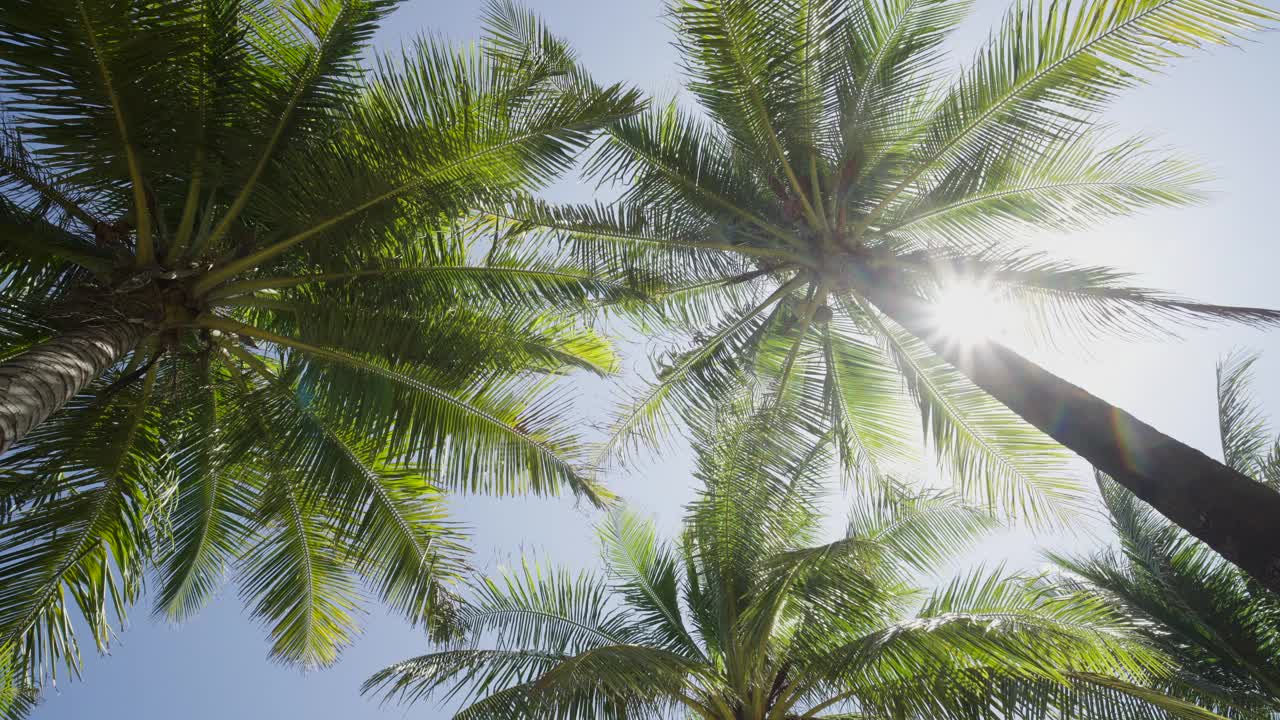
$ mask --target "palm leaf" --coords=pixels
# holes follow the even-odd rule
[[[643,644],[664,648],[676,653],[693,657],[702,657],[702,651],[685,626],[680,604],[679,556],[668,546],[659,542],[653,524],[626,510],[619,510],[612,513],[608,521],[600,526],[598,533],[609,574],[615,579],[615,591],[624,598],[630,610],[638,615],[639,625],[643,630]]]
[[[336,661],[341,650],[353,641],[358,593],[355,581],[338,560],[339,556],[322,511],[306,503],[295,479],[277,472],[263,494],[258,510],[264,530],[247,553],[240,569],[241,594],[253,616],[266,624],[272,639],[271,656],[277,660],[307,667],[325,667]]]
[[[113,612],[120,621],[141,590],[142,566],[147,551],[144,518],[150,499],[156,495],[157,464],[155,413],[151,395],[157,375],[153,367],[141,389],[119,394],[106,403],[89,402],[87,433],[65,436],[57,423],[37,429],[50,442],[42,447],[44,453],[61,444],[65,455],[58,459],[57,483],[50,499],[31,505],[8,523],[0,550],[0,644],[17,647],[29,678],[56,677],[58,664],[76,673],[80,656],[72,622],[73,603],[91,621],[89,629],[100,650],[107,646],[112,633],[108,614]],[[96,453],[76,454],[78,447],[98,449]],[[35,436],[30,446],[41,448],[41,435]],[[19,465],[27,461],[14,457]]]
[[[994,508],[1037,522],[1061,522],[1082,506],[1082,489],[1064,473],[1064,453],[1052,440],[1040,433],[972,384],[957,371],[928,350],[921,341],[869,314],[863,316],[894,359],[921,410],[926,436],[941,459],[950,466],[964,494]]]
[[[1252,368],[1257,360],[1257,354],[1235,353],[1225,357],[1216,365],[1219,426],[1223,455],[1227,465],[1247,475],[1258,477],[1271,442],[1269,430],[1261,411],[1248,395],[1252,378]]]
[[[882,199],[866,221],[874,222],[892,200],[927,174],[950,163],[971,164],[992,148],[1001,148],[1003,153],[1023,153],[1087,120],[1121,90],[1134,86],[1184,52],[1206,46],[1229,44],[1243,32],[1260,29],[1262,23],[1277,16],[1265,8],[1247,1],[1203,2],[1199,0],[1131,0],[1119,5],[1099,0],[1062,4],[1021,4],[1011,9],[1005,22],[934,113],[916,153],[915,168]]]
[[[168,521],[168,532],[157,539],[158,552],[155,561],[160,580],[155,600],[157,611],[176,621],[186,620],[198,612],[220,587],[250,532],[247,520],[253,500],[251,489],[244,486],[237,476],[235,463],[251,450],[241,438],[260,432],[257,423],[230,423],[226,411],[219,412],[220,389],[206,362],[199,372],[183,378],[193,386],[193,394],[199,396],[189,408],[194,416],[175,442],[174,463],[177,476],[177,496],[173,512]]]

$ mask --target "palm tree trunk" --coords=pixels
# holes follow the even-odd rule
[[[1058,377],[998,343],[987,341],[961,348],[946,338],[931,305],[912,291],[877,273],[857,279],[857,290],[896,323],[919,338],[971,380],[1018,415],[1111,476],[1144,501],[1274,591],[1280,592],[1280,494],[1189,446],[1162,433],[1119,408]]]
[[[125,321],[86,326],[60,335],[0,364],[0,454],[6,451],[137,345],[145,333],[142,325]]]

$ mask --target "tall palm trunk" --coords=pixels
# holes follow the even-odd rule
[[[1274,591],[1280,592],[1280,495],[1193,448],[1162,433],[1124,411],[1049,372],[998,343],[987,341],[961,348],[947,340],[931,304],[883,274],[875,273],[857,279],[857,289],[887,316],[920,339],[1002,404],[1112,477],[1144,501]]]
[[[82,327],[58,336],[0,364],[0,453],[5,452],[36,426],[62,407],[66,402],[138,344],[145,332],[142,325],[125,321]]]

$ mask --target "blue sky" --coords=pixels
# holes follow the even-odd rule
[[[1206,207],[1150,213],[1083,234],[1027,239],[1060,255],[1141,272],[1141,283],[1220,303],[1279,307],[1276,168],[1280,161],[1280,98],[1275,91],[1280,65],[1280,36],[1269,34],[1242,48],[1192,56],[1152,85],[1129,94],[1109,116],[1121,130],[1150,132],[1209,166],[1216,176],[1214,200]],[[257,718],[444,718],[449,713],[432,705],[381,708],[358,695],[358,684],[378,667],[427,649],[422,636],[402,622],[371,609],[363,636],[334,669],[306,674],[269,663],[263,631],[243,611],[232,585],[198,618],[178,628],[150,618],[147,605],[136,608],[130,625],[113,645],[111,657],[87,659],[83,680],[61,684],[34,714],[40,720],[129,717],[138,720]],[[1256,387],[1261,398],[1280,415],[1280,335],[1237,329],[1186,330],[1179,342],[1101,343],[1060,352],[1023,348],[1053,371],[1123,407],[1162,430],[1217,455],[1212,376],[1215,359],[1234,346],[1262,350]],[[665,96],[678,88],[677,60],[660,14],[661,0],[539,0],[531,3],[558,33],[568,38],[602,81],[625,81]],[[480,567],[494,569],[530,551],[576,568],[594,564],[590,513],[564,501],[456,499],[456,515],[473,527]],[[667,528],[674,528],[691,493],[687,452],[677,440],[657,460],[610,479],[611,485]],[[391,49],[421,33],[441,33],[459,41],[476,38],[482,0],[411,0],[389,20],[376,42]],[[1035,536],[1015,530],[984,543],[966,561],[1034,565],[1036,546],[1083,546],[1092,541],[1082,536]],[[1008,6],[1003,0],[979,0],[972,17],[953,42],[959,58],[967,58]],[[612,396],[607,385],[583,382],[583,422],[601,422]],[[629,345],[631,366],[646,369],[642,342]],[[570,182],[557,191],[579,198],[589,197],[590,189]]]

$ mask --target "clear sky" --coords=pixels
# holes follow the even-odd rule
[[[1216,176],[1214,200],[1207,207],[1155,212],[1083,234],[1035,240],[1060,255],[1141,272],[1141,282],[1212,302],[1279,307],[1280,293],[1276,168],[1280,163],[1280,37],[1273,33],[1240,49],[1224,49],[1184,60],[1151,86],[1129,94],[1109,116],[1124,131],[1149,131],[1210,167]],[[111,657],[88,657],[83,680],[60,685],[33,715],[40,720],[76,720],[92,717],[164,720],[424,718],[448,718],[447,710],[429,705],[381,708],[358,695],[358,684],[377,668],[427,649],[424,639],[404,623],[372,609],[363,636],[335,668],[306,675],[268,662],[264,632],[243,611],[233,585],[197,618],[178,628],[150,618],[148,605],[136,607],[130,627],[114,642]],[[1234,346],[1262,350],[1256,388],[1263,401],[1280,416],[1280,331],[1267,334],[1241,329],[1187,330],[1181,342],[1108,343],[1061,353],[1033,350],[1029,353],[1056,372],[1136,414],[1166,432],[1217,456],[1212,370],[1217,357]],[[536,0],[529,4],[577,48],[601,81],[626,81],[661,95],[678,88],[678,68],[658,0]],[[529,551],[576,568],[595,564],[590,514],[564,501],[456,499],[456,515],[473,526],[480,567],[495,568]],[[671,530],[692,492],[687,451],[677,439],[661,459],[610,479],[611,486]],[[376,42],[390,49],[420,33],[440,33],[459,41],[476,38],[482,0],[411,0],[388,21]],[[968,560],[1033,565],[1036,546],[1084,546],[1086,539],[1011,532],[982,545]],[[972,18],[954,40],[958,58],[967,58],[1006,9],[1006,0],[979,0]],[[607,385],[582,382],[584,424],[601,422],[612,396]],[[628,345],[630,367],[647,368],[642,343]],[[560,190],[579,199],[589,197],[590,187],[572,186]]]

